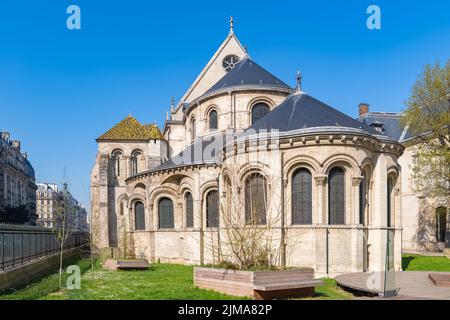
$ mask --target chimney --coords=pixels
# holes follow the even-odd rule
[[[17,149],[20,153],[20,148],[21,144],[20,141],[16,140],[12,140],[14,141],[11,141],[13,148]]]
[[[361,117],[368,113],[369,111],[369,104],[367,103],[360,103],[359,106],[359,117]]]
[[[10,137],[10,133],[8,132],[1,132],[1,138],[4,139],[4,140],[9,142]]]

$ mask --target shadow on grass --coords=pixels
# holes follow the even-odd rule
[[[407,270],[409,265],[415,258],[414,256],[404,256],[402,259],[402,270]]]

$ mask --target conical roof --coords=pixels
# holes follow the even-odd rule
[[[254,62],[247,56],[240,62],[207,91],[206,94],[226,88],[240,86],[255,86],[253,85],[272,87],[279,87],[287,89],[291,89],[288,85]]]
[[[371,134],[379,134],[377,131],[364,123],[360,122],[341,112],[333,108],[303,92],[296,92],[290,96],[283,102],[273,110],[252,125],[247,131],[258,131],[262,129],[273,130],[278,130],[281,132],[285,132],[299,129],[303,129],[319,127],[343,127],[359,129],[363,130]]]

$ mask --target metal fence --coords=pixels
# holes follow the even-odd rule
[[[56,236],[56,231],[51,229],[20,225],[6,225],[0,224],[0,272],[29,262],[33,260],[53,254],[59,251],[60,249]],[[88,234],[80,232],[72,232],[64,244],[65,249],[75,248],[87,244]]]

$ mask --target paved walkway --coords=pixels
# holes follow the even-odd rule
[[[388,276],[390,283],[395,283],[395,287],[399,289],[397,298],[396,296],[391,299],[417,299],[450,300],[450,287],[443,287],[435,286],[428,276],[430,273],[439,274],[450,274],[449,272],[433,272],[411,271],[405,272],[391,272],[390,276]],[[374,272],[370,273],[357,273],[345,274],[334,277],[338,284],[345,288],[375,294],[381,293],[383,291],[384,281],[384,273],[380,272]],[[393,281],[389,279],[394,278]]]

